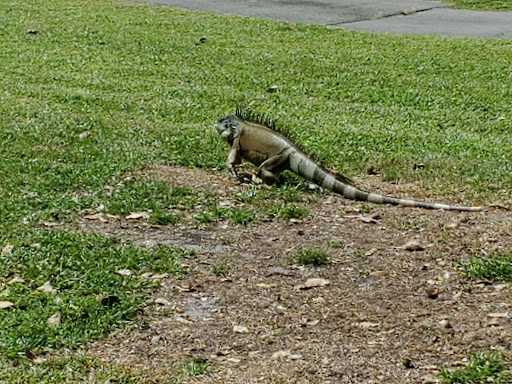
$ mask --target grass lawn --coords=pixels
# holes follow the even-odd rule
[[[79,345],[131,320],[156,285],[140,277],[145,273],[184,273],[179,263],[189,252],[169,247],[140,248],[101,237],[78,233],[73,224],[77,217],[105,205],[107,211],[115,214],[151,208],[154,222],[171,225],[179,219],[164,210],[178,202],[186,209],[197,205],[196,191],[178,190],[150,180],[127,185],[124,178],[145,164],[154,162],[224,170],[226,147],[212,131],[213,121],[242,105],[276,120],[329,165],[351,177],[365,174],[367,167],[379,168],[386,180],[425,180],[429,186],[427,194],[440,196],[461,195],[461,199],[476,205],[497,200],[510,202],[512,182],[512,41],[387,36],[268,21],[181,11],[171,8],[102,0],[6,1],[0,2],[0,210],[0,301],[9,307],[0,311],[0,354],[13,358]],[[268,195],[277,217],[293,217],[305,214],[299,207],[278,207],[290,188],[284,186]],[[219,212],[205,211],[201,219],[226,218],[241,224],[255,219],[251,212]]]
[[[486,10],[491,11],[512,11],[512,0],[454,0],[449,2],[452,3],[454,8],[461,9]]]

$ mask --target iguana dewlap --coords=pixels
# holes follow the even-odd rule
[[[227,161],[227,167],[233,175],[237,177],[236,167],[244,159],[252,163],[258,167],[258,175],[266,184],[273,184],[278,182],[278,175],[285,170],[290,170],[305,179],[352,200],[365,201],[381,204],[401,205],[420,208],[465,211],[481,211],[482,207],[468,207],[415,201],[397,198],[363,191],[357,188],[350,179],[327,170],[309,157],[293,143],[273,129],[261,123],[247,120],[236,114],[218,119],[215,126],[222,139],[228,142],[231,146]]]

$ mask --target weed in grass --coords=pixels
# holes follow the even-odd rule
[[[512,282],[512,254],[497,254],[486,257],[481,257],[470,260],[464,267],[464,273],[467,278],[474,279],[481,279],[493,281]]]
[[[250,209],[245,207],[239,208],[230,208],[228,211],[228,216],[230,221],[234,224],[240,224],[245,225],[251,223],[255,221],[256,215],[254,211]]]
[[[421,221],[417,219],[398,218],[396,225],[396,229],[400,230],[401,231],[405,231],[415,229],[417,229],[421,227]]]
[[[199,376],[203,374],[208,370],[209,364],[206,359],[202,359],[199,358],[192,360],[182,364],[182,372],[184,377],[194,377]]]
[[[341,248],[345,246],[345,242],[342,240],[337,239],[329,241],[329,247],[336,248]]]
[[[297,251],[296,250],[293,260],[302,265],[309,265],[318,266],[325,265],[329,263],[329,255],[323,250],[318,248],[310,247],[299,248]]]
[[[230,265],[225,262],[220,262],[212,265],[212,271],[215,275],[220,276],[225,276],[228,274],[230,267],[228,266]]]
[[[272,206],[269,210],[269,215],[282,219],[303,219],[309,215],[309,211],[304,207],[293,204],[281,205],[283,204],[277,204]]]
[[[205,224],[217,221],[224,218],[228,215],[228,208],[223,207],[219,206],[215,201],[209,210],[205,211],[202,211],[195,215],[195,219],[200,223]]]
[[[180,220],[180,218],[178,215],[167,213],[159,209],[155,209],[157,210],[153,210],[150,214],[150,222],[160,225],[173,225],[177,224]]]
[[[467,366],[450,372],[448,368],[442,368],[439,375],[443,384],[461,384],[510,383],[512,380],[512,375],[511,364],[502,352],[498,351],[486,351],[482,352],[476,352],[469,354]]]

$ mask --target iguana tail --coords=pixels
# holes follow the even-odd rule
[[[320,166],[300,152],[290,153],[290,169],[307,180],[350,199],[360,201],[366,201],[379,204],[384,204],[399,205],[429,209],[437,209],[474,212],[483,210],[483,207],[472,207],[432,203],[403,199],[362,191],[356,187],[347,179],[342,176],[337,175]]]

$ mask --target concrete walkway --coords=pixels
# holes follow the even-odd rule
[[[336,28],[398,34],[432,34],[444,36],[461,36],[495,38],[512,38],[512,12],[487,12],[450,9],[446,3],[435,1],[411,0],[136,0],[142,2],[169,5],[186,9],[273,19],[294,22],[324,25]]]

